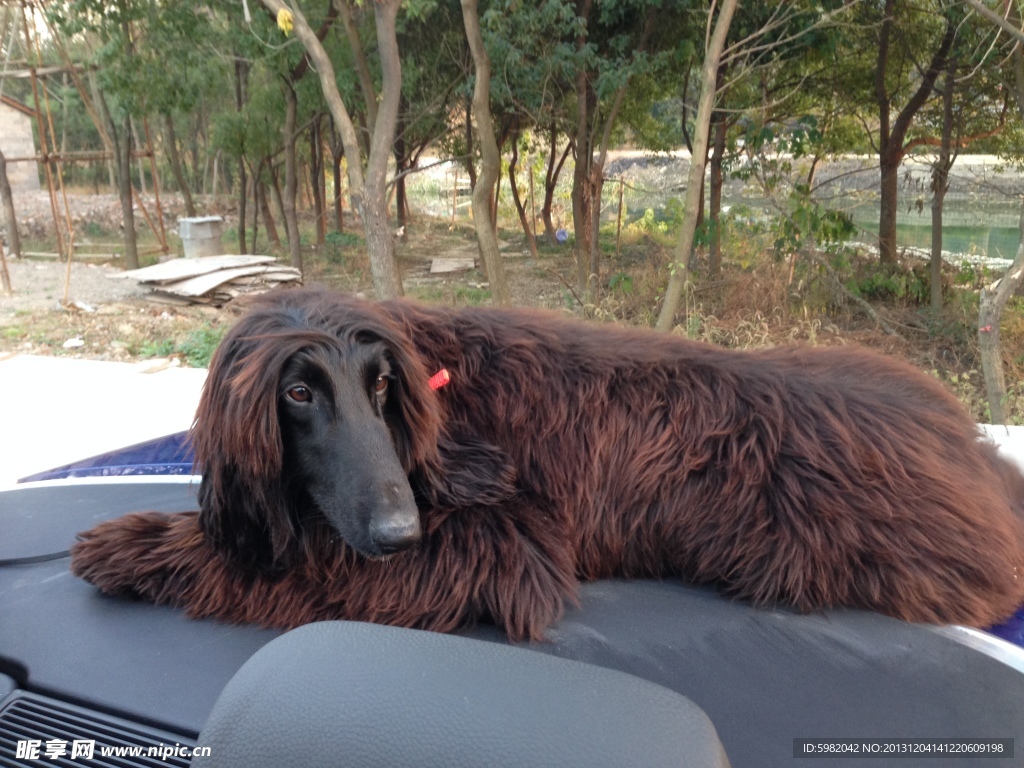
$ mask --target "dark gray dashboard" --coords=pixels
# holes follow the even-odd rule
[[[721,598],[712,590],[671,583],[609,581],[583,585],[581,602],[549,634],[549,642],[527,646],[533,651],[630,673],[688,697],[708,714],[734,766],[792,765],[794,738],[878,738],[991,737],[1014,739],[1019,756],[993,761],[992,765],[1024,765],[1024,653],[982,634],[941,631],[852,610],[801,617],[784,610],[760,610]],[[192,487],[180,477],[142,482],[45,483],[0,492],[0,560],[22,562],[0,566],[0,672],[12,677],[18,688],[195,738],[202,729],[223,689],[247,659],[281,633],[250,627],[189,620],[173,609],[106,597],[68,573],[68,559],[59,557],[73,542],[75,532],[131,510],[184,511],[196,508]],[[482,626],[460,633],[467,637],[498,643],[506,642],[493,627]],[[948,757],[904,761],[913,766],[976,764]],[[853,767],[862,761],[845,759],[840,764]]]

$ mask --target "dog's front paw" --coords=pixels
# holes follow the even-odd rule
[[[71,572],[94,585],[107,594],[145,599],[155,602],[175,603],[182,590],[190,584],[196,565],[210,555],[209,546],[199,527],[195,513],[168,514],[149,512],[131,514],[105,522],[79,535],[77,543],[71,549]]]

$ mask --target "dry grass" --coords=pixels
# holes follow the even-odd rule
[[[698,340],[739,350],[799,343],[815,345],[860,344],[907,360],[945,381],[978,419],[987,419],[988,405],[985,398],[977,339],[977,283],[956,286],[953,272],[943,278],[947,306],[937,319],[920,302],[920,265],[908,261],[889,283],[872,259],[855,253],[833,258],[835,277],[821,266],[821,256],[776,258],[766,240],[735,233],[722,249],[726,255],[720,275],[710,278],[701,260],[690,278],[674,332]],[[652,231],[624,232],[618,257],[609,254],[602,265],[601,291],[594,302],[585,306],[576,287],[576,269],[571,245],[543,246],[537,258],[528,257],[522,236],[516,231],[500,232],[509,282],[515,303],[559,310],[600,321],[652,327],[660,309],[676,244],[672,237]],[[186,348],[196,331],[231,322],[230,312],[216,317],[184,311],[171,312],[173,323],[152,308],[113,307],[96,317],[54,312],[49,308],[18,317],[0,333],[0,351],[29,351],[129,359]],[[441,255],[474,255],[475,235],[464,221],[455,226],[420,217],[397,248],[407,295],[429,302],[456,305],[488,304],[491,299],[479,270],[440,277],[428,274],[431,258]],[[318,247],[304,246],[306,282],[373,296],[369,263],[361,237],[349,231]],[[1004,312],[1001,332],[1008,389],[1007,410],[1013,423],[1024,423],[1024,302],[1014,299]],[[899,335],[886,334],[850,297],[850,288],[877,291],[892,282],[898,295],[862,295]],[[83,335],[89,346],[74,353],[61,350],[61,343],[71,335]],[[614,255],[614,236],[603,244],[605,252]]]

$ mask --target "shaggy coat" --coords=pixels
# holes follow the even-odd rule
[[[762,606],[789,605],[806,612],[842,606],[868,609],[909,621],[992,626],[1024,604],[1024,478],[980,438],[972,420],[939,382],[895,360],[851,347],[730,351],[648,331],[572,321],[557,315],[518,309],[428,307],[405,301],[375,303],[303,288],[265,296],[225,338],[213,359],[192,434],[202,478],[199,514],[130,514],[83,533],[73,550],[72,571],[105,591],[183,607],[190,615],[287,628],[322,619],[354,619],[443,631],[490,618],[513,639],[538,638],[575,597],[578,581],[608,578],[680,578]],[[332,455],[369,455],[346,488],[383,479],[392,502],[351,498],[352,509],[311,485],[314,474],[353,474],[349,466],[318,459],[303,442],[315,427],[295,426],[306,396],[296,376],[320,377],[316,397],[365,399],[359,418],[384,429],[386,447],[340,448]],[[409,540],[393,548],[377,546],[373,530],[390,502]],[[337,430],[346,405],[333,402],[318,430]],[[435,392],[426,383],[442,367],[452,381]],[[412,529],[405,510],[414,498]]]

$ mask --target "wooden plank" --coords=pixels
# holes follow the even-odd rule
[[[74,261],[103,261],[114,260],[118,258],[118,254],[108,253],[84,253],[76,251],[72,259]],[[58,260],[63,258],[60,254],[53,252],[22,252],[21,256],[25,258],[34,259]]]
[[[288,268],[277,266],[268,266],[257,265],[253,266],[219,270],[172,283],[165,282],[160,285],[160,289],[167,292],[190,297],[202,296],[224,284],[243,278],[252,277],[269,273],[286,273],[294,268]],[[296,269],[289,274],[293,274],[295,279],[299,279],[300,273]]]
[[[155,290],[146,295],[146,299],[155,303],[176,306],[188,306],[193,304],[194,302],[184,297],[174,295],[163,292],[159,290]]]
[[[187,259],[179,258],[140,269],[127,271],[110,277],[117,278],[130,278],[145,282],[166,283],[207,274],[217,270],[271,263],[276,261],[274,257],[253,255],[221,255]]]
[[[431,274],[442,274],[470,270],[474,268],[475,264],[475,259],[471,258],[436,258],[432,260],[430,271]]]

